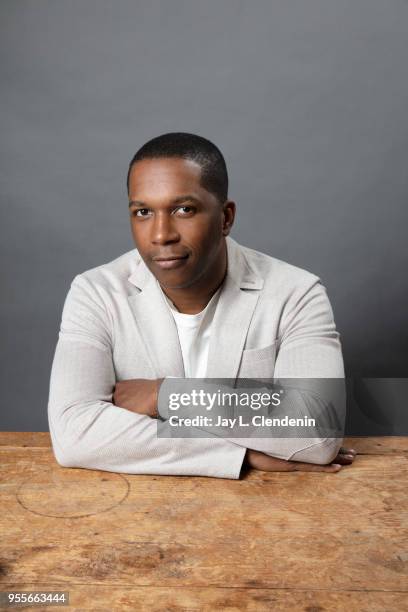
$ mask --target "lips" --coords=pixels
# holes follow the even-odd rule
[[[181,266],[185,263],[188,258],[188,255],[169,255],[165,257],[161,256],[157,256],[152,258],[155,264],[162,269],[171,269],[176,268]]]
[[[189,256],[187,255],[168,255],[170,256],[162,257],[153,257],[153,260],[157,262],[168,261],[176,260],[181,259],[185,259]]]

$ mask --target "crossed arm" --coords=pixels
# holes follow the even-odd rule
[[[112,354],[112,340],[109,333],[111,322],[107,311],[96,286],[85,275],[78,275],[71,284],[64,306],[59,336],[52,367],[48,408],[49,426],[55,456],[60,465],[129,473],[211,476],[238,479],[243,462],[257,469],[278,470],[338,471],[334,464],[344,465],[353,461],[354,453],[336,445],[334,453],[317,443],[314,448],[286,447],[276,451],[269,440],[265,454],[260,447],[250,449],[251,444],[239,444],[217,437],[190,439],[156,437],[157,397],[160,380],[143,380],[117,381]],[[274,373],[275,378],[305,377],[344,377],[340,345],[327,296],[322,285],[317,284],[294,296],[282,322],[283,333]]]
[[[152,418],[158,418],[158,394],[163,379],[132,379],[116,382],[112,401],[116,405],[136,413],[146,415]],[[264,471],[313,471],[336,472],[340,470],[343,465],[350,465],[354,460],[356,451],[342,446],[333,461],[326,465],[281,459],[252,449],[247,449],[244,459],[244,466]]]

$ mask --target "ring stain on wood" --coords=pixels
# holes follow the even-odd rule
[[[122,474],[111,473],[107,476],[99,471],[76,469],[64,469],[51,467],[37,471],[20,485],[16,493],[16,498],[19,505],[30,513],[51,518],[83,518],[112,510],[122,504],[128,497],[130,490],[130,483]]]

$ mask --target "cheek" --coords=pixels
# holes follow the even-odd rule
[[[188,229],[190,230],[185,233],[185,238],[193,244],[195,245],[196,249],[202,251],[215,250],[218,248],[218,244],[222,236],[222,224],[220,220],[216,219],[208,219]]]
[[[131,223],[131,232],[134,239],[137,244],[143,245],[144,242],[146,242],[146,232],[141,231],[141,227],[137,227],[135,223]]]
[[[221,244],[222,238],[222,229],[220,225],[213,223],[209,231],[205,236],[202,242],[202,249],[205,253],[207,259],[213,255],[214,256],[219,252]]]
[[[137,232],[135,232],[133,226],[131,227],[131,231],[133,238],[134,241],[137,246],[139,245],[139,242]]]

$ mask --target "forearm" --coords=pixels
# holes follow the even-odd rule
[[[244,461],[244,466],[266,471],[282,472],[303,471],[325,472],[334,473],[339,471],[343,466],[352,464],[357,452],[353,449],[349,449],[341,446],[337,454],[330,463],[318,464],[310,462],[303,462],[296,460],[284,460],[270,456],[260,452],[249,449],[247,450]]]

